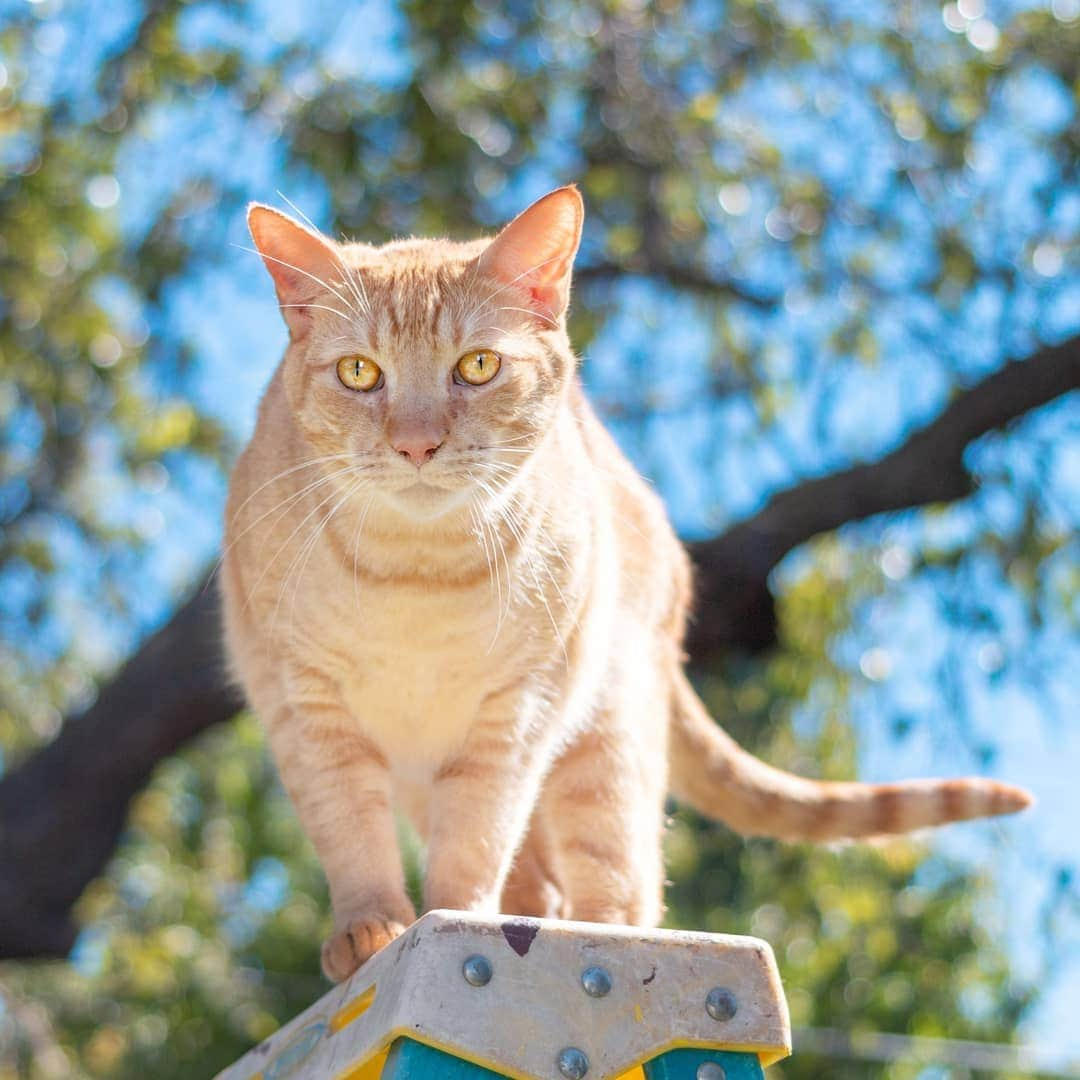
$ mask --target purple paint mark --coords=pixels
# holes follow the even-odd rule
[[[534,940],[538,933],[538,926],[522,922],[504,922],[502,926],[502,932],[508,944],[519,957],[524,957],[529,951]]]

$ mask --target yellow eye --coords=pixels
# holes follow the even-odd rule
[[[370,391],[376,389],[382,384],[383,378],[381,369],[375,362],[366,357],[358,355],[342,357],[337,364],[337,375],[342,384],[352,390],[361,391]]]
[[[482,349],[472,351],[461,357],[456,366],[456,373],[462,381],[471,385],[481,385],[491,381],[501,368],[501,359],[498,354],[490,350]]]

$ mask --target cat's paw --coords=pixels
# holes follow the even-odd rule
[[[341,982],[353,974],[366,960],[403,933],[408,925],[381,914],[353,916],[336,930],[322,946],[321,963],[324,974],[334,982]]]

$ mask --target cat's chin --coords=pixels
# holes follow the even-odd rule
[[[384,491],[384,498],[391,507],[404,517],[410,518],[418,522],[431,522],[463,508],[468,501],[469,491],[465,488],[449,488],[422,481],[396,489]]]

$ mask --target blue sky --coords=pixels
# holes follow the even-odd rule
[[[660,405],[650,422],[613,425],[628,454],[659,486],[682,533],[704,536],[759,508],[772,492],[804,478],[883,453],[941,408],[956,382],[971,383],[1011,355],[1080,330],[1080,273],[1053,245],[1080,229],[1080,192],[1066,188],[1045,199],[1055,166],[1039,147],[1073,118],[1073,96],[1050,72],[1031,66],[1010,77],[981,124],[964,183],[897,192],[888,179],[899,154],[919,168],[920,140],[901,141],[869,96],[894,80],[887,56],[857,48],[837,67],[788,70],[749,81],[718,119],[720,152],[735,154],[749,131],[782,147],[787,165],[818,178],[853,208],[850,221],[831,221],[820,248],[838,267],[856,249],[865,252],[879,296],[867,297],[840,286],[830,295],[811,295],[768,180],[720,193],[710,210],[710,258],[752,290],[782,298],[774,315],[746,315],[737,331],[777,388],[774,415],[767,423],[745,394],[717,403],[708,396],[710,327],[698,306],[637,279],[615,288],[616,312],[584,357],[587,383],[598,402]],[[1068,764],[1080,760],[1080,648],[1070,621],[1053,613],[1034,632],[1000,566],[973,557],[950,578],[917,568],[923,552],[959,549],[988,529],[1007,536],[1018,527],[1022,492],[1030,492],[1044,523],[1067,534],[1080,524],[1080,398],[1076,393],[1027,418],[1011,436],[991,436],[969,449],[969,462],[984,483],[971,501],[930,515],[907,514],[842,529],[836,550],[841,561],[874,552],[884,588],[860,605],[850,630],[834,643],[835,661],[857,678],[850,708],[861,737],[861,775],[868,780],[985,770],[1033,789],[1040,803],[1020,820],[946,830],[932,840],[937,849],[986,868],[1003,888],[1000,908],[985,917],[1003,929],[1020,972],[1033,970],[1028,939],[1056,864],[1076,863],[1080,794]],[[239,445],[252,428],[256,404],[286,341],[268,282],[237,214],[223,221],[210,206],[190,223],[204,242],[218,245],[197,273],[174,285],[147,332],[193,343],[197,364],[181,377],[144,386],[150,403],[185,398],[222,421]],[[205,462],[174,456],[130,487],[116,467],[116,446],[100,439],[98,497],[138,524],[150,545],[139,561],[134,626],[100,626],[82,597],[86,575],[75,538],[56,537],[73,570],[54,597],[56,643],[75,639],[91,671],[105,667],[162,617],[217,549],[225,479]],[[115,215],[137,237],[172,193],[204,171],[253,198],[283,206],[281,191],[319,224],[327,224],[328,194],[319,179],[287,166],[272,116],[247,117],[223,89],[157,106],[129,142],[117,169]],[[188,44],[240,43],[255,56],[305,38],[322,50],[322,72],[299,72],[292,91],[309,93],[318,77],[395,84],[413,63],[400,19],[384,0],[317,6],[260,0],[245,19],[207,4],[193,4],[181,24]],[[39,33],[33,93],[80,97],[101,57],[131,26],[131,4],[52,5]],[[956,312],[943,311],[921,291],[936,270],[928,238],[941,218],[955,220],[988,265],[1018,269],[1016,289],[973,289]],[[1080,1029],[1066,1021],[1080,1006],[1080,927],[1064,925],[1057,971],[1027,1036],[1080,1060]],[[568,98],[541,144],[546,149],[493,197],[494,210],[508,215],[556,182],[573,179],[572,137],[582,118]],[[823,339],[854,312],[871,312],[881,354],[873,365],[848,356],[816,367]],[[947,613],[974,595],[1001,626],[992,632],[951,623]],[[871,22],[888,17],[888,7],[834,2],[829,9]],[[807,556],[797,552],[777,572],[778,585],[803,572]],[[982,19],[1001,27],[1019,4],[991,4]],[[898,742],[897,716],[931,717]],[[119,291],[107,303],[138,320],[132,299]],[[659,385],[647,378],[659,350],[669,359]],[[941,664],[952,654],[960,665],[942,693]],[[1075,547],[1047,571],[1075,572]],[[951,722],[962,699],[970,731]],[[993,760],[979,760],[972,747],[994,746]],[[801,722],[816,720],[812,695]],[[926,32],[950,40],[947,26]]]

